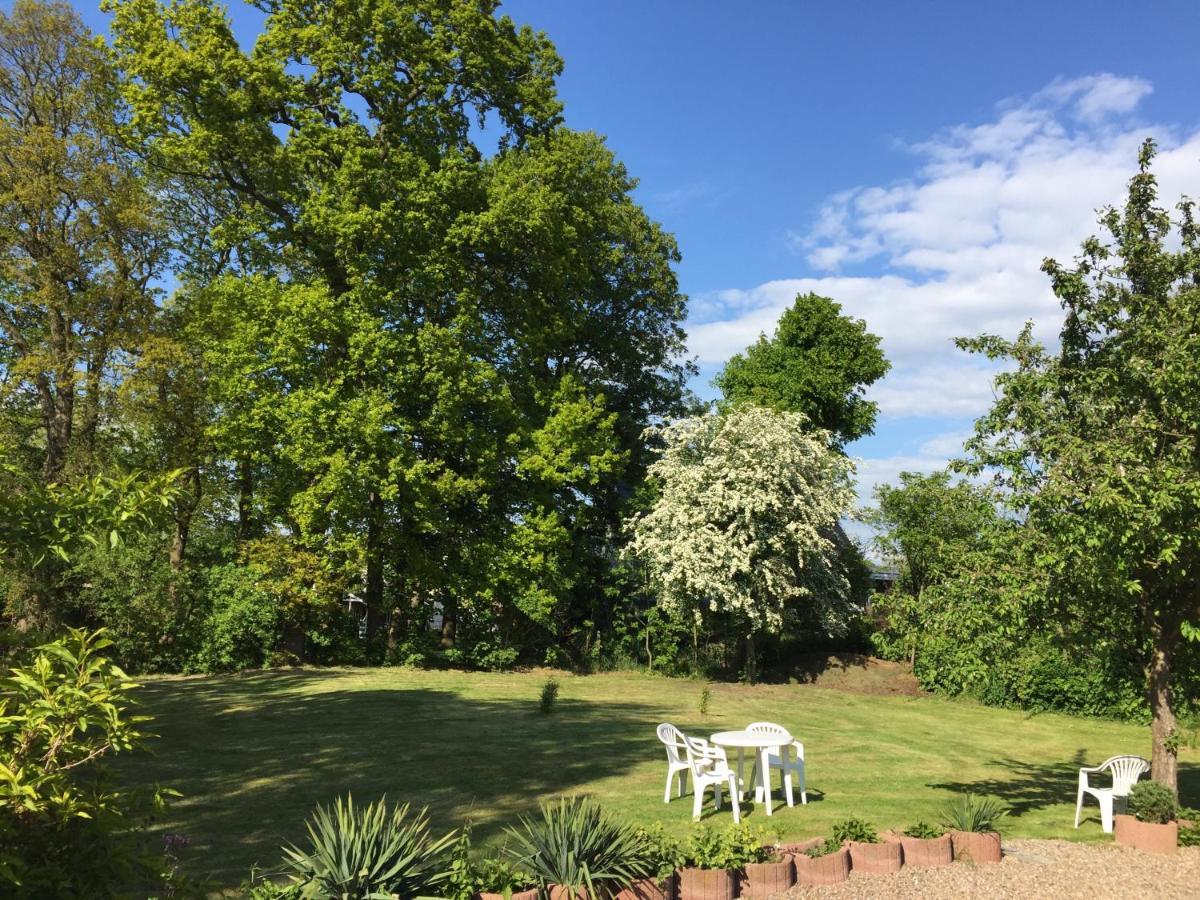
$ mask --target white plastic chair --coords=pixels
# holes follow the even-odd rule
[[[701,816],[704,791],[711,786],[714,794],[714,809],[719,810],[721,803],[721,790],[723,786],[729,789],[734,823],[740,823],[739,792],[738,777],[730,767],[724,750],[701,739],[685,738],[687,758],[693,782],[694,801],[693,806],[693,819],[698,820]]]
[[[664,799],[665,804],[670,802],[672,783],[678,780],[677,788],[678,796],[682,797],[690,768],[687,756],[687,738],[679,729],[668,723],[661,723],[657,729],[657,736],[666,749],[668,761],[668,769]]]
[[[1100,805],[1103,831],[1110,834],[1113,830],[1114,798],[1120,798],[1123,802],[1141,776],[1150,770],[1150,763],[1142,757],[1129,755],[1111,757],[1099,766],[1079,769],[1079,776],[1075,828],[1079,827],[1080,816],[1085,793],[1095,797]],[[1107,771],[1111,774],[1112,786],[1107,788],[1095,787],[1089,784],[1089,775],[1101,773]]]
[[[767,722],[756,722],[747,726],[746,731],[753,734],[778,735],[780,743],[768,753],[768,771],[760,775],[757,771],[759,765],[756,760],[756,788],[755,797],[756,803],[765,801],[764,791],[771,791],[771,771],[779,768],[787,806],[794,806],[793,786],[792,779],[793,773],[797,777],[802,804],[807,805],[803,743],[793,738],[787,730],[778,724]]]

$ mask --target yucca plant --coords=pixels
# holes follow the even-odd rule
[[[540,818],[521,818],[519,827],[507,829],[515,844],[505,850],[544,885],[555,884],[567,889],[572,896],[584,891],[590,897],[599,897],[604,892],[616,892],[637,880],[654,874],[656,866],[645,840],[636,828],[613,821],[591,798],[573,797],[542,805]]]
[[[940,824],[946,829],[964,832],[991,832],[995,830],[995,822],[1009,813],[1009,807],[995,798],[964,794],[953,800],[944,807]]]
[[[305,898],[316,900],[347,900],[365,898],[413,897],[428,893],[448,877],[446,858],[454,839],[454,832],[435,839],[431,834],[425,809],[410,815],[409,804],[390,808],[385,797],[363,808],[355,806],[352,796],[348,795],[343,802],[340,797],[332,808],[318,806],[308,824],[310,849],[302,850],[294,846],[284,847],[286,872]]]

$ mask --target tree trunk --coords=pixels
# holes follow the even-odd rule
[[[746,679],[750,684],[755,684],[757,672],[757,655],[754,634],[752,632],[746,636],[745,649]]]
[[[441,648],[451,648],[455,645],[458,610],[458,601],[456,597],[451,597],[443,600],[442,616],[443,616],[440,641]]]
[[[253,503],[254,475],[251,463],[245,458],[238,461],[238,541],[245,541],[250,536],[253,522]]]
[[[199,469],[192,466],[184,476],[187,482],[187,492],[181,497],[175,513],[175,525],[168,557],[169,565],[171,570],[167,590],[171,608],[178,613],[178,584],[186,557],[190,532],[190,526],[200,500],[202,485]]]
[[[384,583],[383,570],[383,524],[384,512],[382,499],[377,492],[371,492],[368,499],[368,515],[366,549],[366,580],[364,600],[367,606],[367,624],[369,637],[375,635],[382,623]]]
[[[1174,641],[1172,633],[1156,621],[1151,630],[1153,643],[1148,674],[1149,702],[1152,715],[1152,743],[1151,778],[1168,787],[1178,796],[1177,775],[1178,761],[1176,748],[1174,744],[1176,725],[1171,688],[1171,666]]]

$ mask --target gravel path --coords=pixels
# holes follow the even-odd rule
[[[962,862],[938,869],[903,869],[895,875],[869,876],[852,872],[849,882],[829,887],[794,887],[781,898],[822,898],[826,900],[859,900],[863,898],[1060,898],[1200,898],[1200,847],[1181,848],[1175,857],[1156,856],[1110,844],[1093,843],[1083,844],[1057,840],[1014,840],[1004,844],[1005,860],[999,864],[978,866]]]

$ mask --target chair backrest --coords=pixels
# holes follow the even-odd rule
[[[1113,794],[1119,796],[1126,796],[1141,776],[1151,769],[1149,762],[1142,757],[1130,755],[1111,757],[1099,767],[1102,771],[1109,771],[1113,780]]]
[[[665,746],[669,761],[673,763],[680,763],[684,762],[687,750],[687,737],[678,729],[669,723],[661,723],[657,729],[657,735],[659,739]]]
[[[790,744],[793,740],[792,735],[784,728],[776,723],[766,722],[756,722],[746,726],[745,730],[749,733],[759,735],[778,736],[779,741],[777,746],[781,747]]]
[[[703,739],[684,737],[687,760],[693,779],[698,782],[703,776],[711,771],[709,764],[719,764],[724,767],[728,765],[726,756],[723,750]]]

